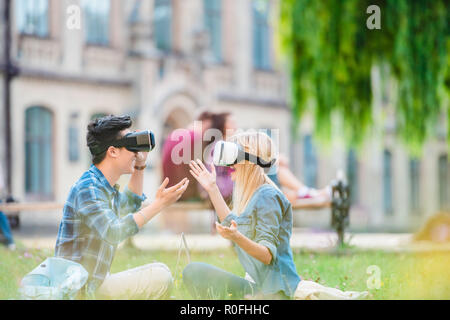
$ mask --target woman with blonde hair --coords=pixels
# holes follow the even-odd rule
[[[245,279],[208,264],[197,262],[190,263],[183,271],[183,280],[189,291],[194,297],[203,299],[214,298],[222,299],[227,298],[240,299],[248,295],[274,299],[291,299],[301,279],[297,274],[289,242],[292,230],[292,209],[289,201],[267,175],[264,170],[275,162],[274,156],[275,152],[274,143],[267,134],[259,132],[237,134],[228,139],[228,143],[235,147],[245,157],[228,164],[233,170],[231,174],[234,185],[232,201],[232,210],[227,206],[217,186],[215,169],[213,164],[210,172],[200,160],[190,162],[190,172],[208,193],[221,223],[216,223],[216,229],[221,236],[232,241],[242,265],[246,272]],[[220,156],[227,151],[221,145]]]

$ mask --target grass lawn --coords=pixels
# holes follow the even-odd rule
[[[335,287],[343,290],[370,291],[372,299],[450,299],[450,252],[413,254],[409,253],[361,252],[353,251],[341,252],[340,254],[299,252],[294,252],[294,258],[298,273],[303,279],[312,280],[330,287]],[[53,250],[28,250],[20,246],[17,251],[11,252],[0,246],[0,299],[10,299],[17,298],[16,293],[21,278],[35,267],[47,257],[53,255]],[[182,284],[181,273],[182,269],[186,264],[186,257],[182,254],[177,267],[177,252],[142,251],[137,249],[123,248],[118,250],[111,269],[112,273],[156,261],[162,262],[168,265],[171,270],[175,280],[172,296],[176,299],[192,299]],[[217,252],[192,252],[192,260],[206,262],[227,270],[241,276],[245,274],[232,248]],[[377,289],[367,289],[367,281],[370,276],[367,272],[367,268],[372,265],[378,266],[381,272],[381,287]]]

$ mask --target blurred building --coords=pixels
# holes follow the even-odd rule
[[[345,150],[337,141],[329,151],[320,151],[314,143],[312,118],[307,116],[301,121],[300,136],[294,139],[290,135],[291,117],[287,102],[288,89],[286,73],[276,64],[273,33],[277,1],[252,0],[13,0],[12,5],[12,57],[21,74],[12,82],[12,194],[21,201],[64,201],[71,186],[90,165],[90,157],[85,142],[86,127],[91,118],[105,114],[130,114],[135,121],[135,128],[150,128],[158,138],[158,147],[151,153],[145,181],[146,194],[152,196],[161,180],[160,158],[162,141],[172,129],[188,126],[202,109],[234,112],[238,127],[280,129],[280,151],[290,155],[292,170],[310,186],[323,187],[336,175],[336,170],[344,168],[353,187],[352,226],[357,229],[407,230],[414,227],[429,215],[449,206],[449,173],[447,145],[444,136],[429,142],[425,147],[425,156],[420,160],[409,159],[406,151],[393,135],[393,130],[389,117],[360,154]],[[329,225],[329,211],[296,213],[296,225]],[[380,115],[389,109],[382,94],[374,95],[382,100],[374,102]],[[375,69],[374,74],[375,91],[381,86]],[[75,21],[79,12],[81,19],[80,29]],[[4,131],[4,121],[0,121],[1,137]],[[4,150],[3,138],[0,147]]]

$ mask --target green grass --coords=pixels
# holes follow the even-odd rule
[[[344,290],[369,291],[372,299],[450,299],[450,252],[414,254],[407,253],[359,252],[351,249],[335,253],[320,253],[294,252],[294,258],[297,270],[302,279],[315,281],[330,287],[334,287]],[[0,299],[12,299],[17,298],[17,289],[21,278],[35,267],[47,257],[53,255],[53,250],[28,250],[20,246],[17,251],[11,252],[0,246]],[[177,267],[177,252],[143,251],[136,249],[124,248],[117,251],[111,270],[114,273],[156,261],[162,262],[168,265],[174,277],[174,288],[171,295],[176,299],[191,299],[182,283],[181,272],[186,264],[186,257],[182,255]],[[192,260],[209,263],[241,276],[245,273],[232,249],[217,252],[192,252]],[[367,289],[367,281],[370,276],[367,272],[367,268],[372,265],[379,266],[381,273],[381,289]]]

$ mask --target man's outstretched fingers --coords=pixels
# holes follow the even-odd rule
[[[175,191],[176,197],[176,201],[178,201],[186,190],[189,183],[189,180],[187,180],[187,182],[181,187],[177,190]]]
[[[170,178],[166,177],[161,185],[160,184],[159,190],[161,190],[161,191],[165,189],[165,188],[168,184],[169,183],[169,179]]]
[[[181,193],[183,193],[186,189],[189,183],[189,180],[187,180],[180,188],[176,190],[176,192]]]
[[[168,192],[172,192],[178,189],[179,188],[186,182],[187,178],[183,178],[182,180],[175,185],[171,187],[166,189]]]

